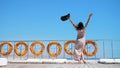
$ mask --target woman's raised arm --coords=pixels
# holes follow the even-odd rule
[[[76,24],[70,19],[72,18],[68,18],[68,19],[75,28],[77,28]]]
[[[87,27],[91,17],[93,14],[91,12],[90,14],[87,21],[85,25],[85,29]]]

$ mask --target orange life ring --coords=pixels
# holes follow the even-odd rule
[[[61,54],[62,49],[61,45],[57,42],[55,41],[53,41],[49,43],[47,47],[47,51],[49,55],[53,57],[57,56]],[[55,53],[51,53],[50,51],[50,47],[53,45],[57,45],[58,47],[58,51]]]
[[[68,50],[68,46],[70,43],[74,43],[75,45],[76,41],[67,41],[64,45],[64,51],[69,55],[74,55],[74,52],[71,52]]]
[[[15,52],[17,56],[22,56],[26,55],[26,54],[28,51],[28,45],[24,42],[20,42],[16,43],[16,44],[14,48],[14,52]],[[21,44],[24,45],[25,48],[23,52],[21,54],[18,50],[18,46]]]
[[[31,53],[37,56],[41,55],[43,53],[44,49],[45,48],[43,43],[40,41],[36,42],[32,42],[31,47],[30,45],[30,49]],[[41,45],[42,48],[41,49],[39,52],[35,52],[33,48],[34,48],[35,44],[37,44]]]
[[[86,50],[86,48],[84,49],[83,53],[87,56],[92,56],[96,55],[96,54],[98,51],[98,46],[94,41],[90,40],[88,40],[87,42],[86,40],[86,45],[87,47],[87,44],[92,44],[95,48],[96,49],[92,52],[88,53]]]
[[[12,52],[13,46],[12,48],[12,43],[10,42],[2,42],[0,45],[0,53],[4,56],[8,55]],[[2,47],[6,44],[10,45],[9,46],[9,50],[6,52],[2,51]]]

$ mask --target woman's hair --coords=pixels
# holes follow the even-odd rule
[[[77,25],[77,30],[85,29],[84,28],[84,26],[82,22],[78,22],[80,23]]]

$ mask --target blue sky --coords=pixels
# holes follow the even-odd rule
[[[81,21],[85,24],[88,18],[88,16],[91,12],[93,13],[93,17],[92,17],[87,29],[86,36],[87,39],[120,39],[120,29],[119,31],[120,25],[120,0],[0,0],[0,40],[67,40],[76,39],[76,35],[77,33],[76,31],[70,23],[71,22],[67,21],[64,22],[60,20],[60,17],[70,12],[72,20],[77,24]]]

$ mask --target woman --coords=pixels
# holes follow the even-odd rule
[[[73,21],[72,21],[70,17],[67,19],[70,21],[77,31],[77,37],[75,46],[75,50],[73,51],[75,51],[74,58],[77,62],[78,60],[78,63],[82,63],[80,61],[81,58],[84,64],[85,63],[87,62],[84,60],[84,56],[83,51],[85,47],[85,41],[86,43],[85,39],[85,35],[86,29],[92,15],[93,15],[92,12],[89,16],[89,17],[85,25],[85,27],[82,22],[78,22],[80,23],[77,25],[75,25]]]

